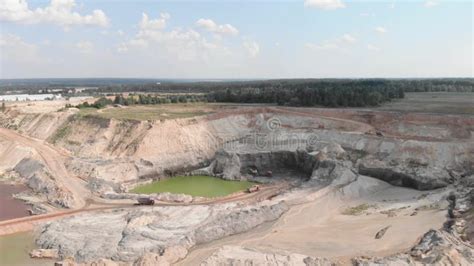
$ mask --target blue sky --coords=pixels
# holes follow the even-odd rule
[[[473,77],[473,1],[356,1],[334,0],[268,1],[104,1],[57,0],[47,1],[0,0],[0,78],[85,77],[213,78],[325,78],[366,77]]]

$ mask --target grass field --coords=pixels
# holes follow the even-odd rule
[[[228,195],[238,191],[244,190],[255,184],[255,183],[247,181],[231,181],[209,176],[179,176],[168,179],[154,182],[146,185],[140,186],[132,190],[133,193],[148,194],[164,192],[169,192],[178,194],[180,193],[193,196],[212,197],[216,197]]]
[[[392,101],[392,102],[385,104],[378,108],[382,110],[393,111],[423,112],[432,113],[461,114],[474,114],[474,93],[443,92],[422,92],[420,93],[406,93],[404,99]]]
[[[81,109],[79,113],[81,116],[91,115],[109,119],[128,120],[137,120],[141,121],[148,120],[161,120],[182,118],[186,118],[205,115],[213,112],[220,107],[218,105],[199,103],[194,103],[192,104],[172,104],[150,105],[140,105],[117,107],[112,107],[104,109],[86,108]]]

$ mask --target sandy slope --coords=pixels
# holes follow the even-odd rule
[[[77,178],[70,175],[64,164],[66,158],[64,154],[47,144],[43,141],[24,136],[14,131],[0,127],[0,137],[5,140],[21,143],[23,145],[35,150],[39,155],[55,179],[57,185],[65,191],[71,192],[75,202],[75,207],[78,208],[85,206],[85,199],[90,193],[85,187],[84,182]]]
[[[267,224],[246,233],[230,237],[205,245],[196,247],[180,265],[196,265],[224,245],[236,245],[271,252],[276,250],[293,252],[316,257],[326,257],[333,260],[347,263],[351,257],[362,255],[381,256],[392,254],[408,249],[414,245],[420,236],[432,228],[436,229],[440,228],[445,220],[446,211],[435,209],[423,211],[419,211],[417,215],[411,216],[415,207],[439,200],[439,195],[433,195],[430,199],[416,200],[422,194],[417,191],[393,186],[371,178],[361,176],[358,180],[342,188],[333,190],[326,193],[318,193],[319,197],[313,201],[293,206],[285,215],[274,224]],[[360,215],[344,215],[340,212],[350,206],[355,206],[361,203],[374,204],[378,206]],[[379,212],[383,210],[403,207],[408,207],[397,211],[393,218]],[[386,226],[391,226],[382,239],[375,239],[375,234]]]

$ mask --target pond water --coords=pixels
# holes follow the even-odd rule
[[[0,183],[0,221],[6,220],[28,216],[29,215],[28,211],[28,207],[23,201],[16,199],[12,197],[13,194],[21,192],[27,190],[27,187],[20,185],[15,185]]]
[[[178,176],[171,178],[153,182],[153,183],[140,186],[132,190],[133,193],[148,194],[166,192],[179,194],[180,193],[193,196],[212,197],[218,197],[228,195],[238,191],[242,191],[254,185],[254,182],[246,181],[231,181],[209,176]]]
[[[4,236],[0,236],[0,265],[17,266],[27,266],[31,265],[40,266],[53,265],[55,261],[48,259],[32,259],[28,256],[30,251],[35,248],[33,233],[27,232],[25,233],[18,233]]]

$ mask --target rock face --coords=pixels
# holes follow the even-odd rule
[[[304,255],[291,253],[289,254],[267,253],[251,249],[244,248],[236,246],[224,246],[200,264],[203,266],[236,265],[296,265],[319,266],[326,266],[335,265],[328,260],[323,258],[308,257]]]
[[[30,158],[24,158],[12,169],[16,172],[26,185],[39,195],[44,196],[51,205],[59,207],[70,208],[74,206],[75,202],[71,192],[67,188],[58,186],[48,171],[41,162]]]
[[[258,206],[257,208],[251,207],[244,208],[237,211],[225,212],[220,212],[213,215],[213,218],[204,223],[195,233],[195,240],[197,244],[204,243],[237,233],[248,231],[256,226],[265,222],[275,220],[285,212],[289,208],[282,202],[276,204]]]
[[[369,157],[363,160],[359,165],[359,173],[365,175],[377,178],[397,186],[409,187],[420,190],[430,190],[447,186],[448,184],[452,183],[451,177],[447,171],[436,167],[428,167],[425,165],[412,165],[405,163],[400,163],[396,165],[389,165],[383,161],[375,159]]]
[[[216,154],[215,159],[209,167],[212,174],[230,180],[240,180],[249,175],[257,175],[264,176],[267,172],[277,173],[282,170],[296,170],[302,173],[304,176],[309,177],[316,164],[316,159],[313,154],[310,154],[304,150],[290,151],[274,151],[252,152],[241,152],[237,153],[223,150],[219,150]]]
[[[188,249],[198,243],[203,243],[248,230],[262,223],[274,220],[281,216],[288,208],[283,202],[263,202],[255,206],[240,206],[233,204],[228,204],[212,206],[154,207],[146,207],[129,210],[119,210],[111,212],[91,213],[68,218],[50,223],[44,226],[37,242],[40,247],[58,250],[60,258],[72,257],[79,262],[88,262],[103,258],[112,259],[118,261],[132,262],[147,253],[163,254],[169,247],[181,247]],[[175,253],[170,249],[167,253]]]
[[[237,154],[228,152],[224,150],[220,150],[216,152],[215,160],[210,167],[213,174],[217,176],[220,176],[225,179],[232,180],[241,180],[241,164],[239,156]]]
[[[448,210],[448,220],[445,224],[445,229],[453,235],[458,238],[471,244],[471,246],[474,242],[474,175],[461,177],[457,185],[457,193],[453,193],[448,196],[449,205]]]
[[[32,250],[29,255],[30,255],[31,258],[49,258],[51,259],[58,258],[58,250],[56,249],[34,249],[36,250]]]
[[[416,245],[408,252],[382,258],[356,258],[352,260],[355,265],[371,266],[380,265],[467,265],[472,265],[474,262],[474,254],[472,249],[455,240],[455,239],[446,232],[435,230],[431,230],[425,234],[417,245]]]
[[[380,239],[384,236],[386,232],[391,226],[387,226],[383,228],[376,233],[375,238],[376,239]]]
[[[136,261],[134,262],[133,266],[147,266],[164,265],[162,266],[170,265],[184,258],[187,254],[187,249],[181,246],[173,246],[165,249],[161,254],[153,253],[147,253]]]

